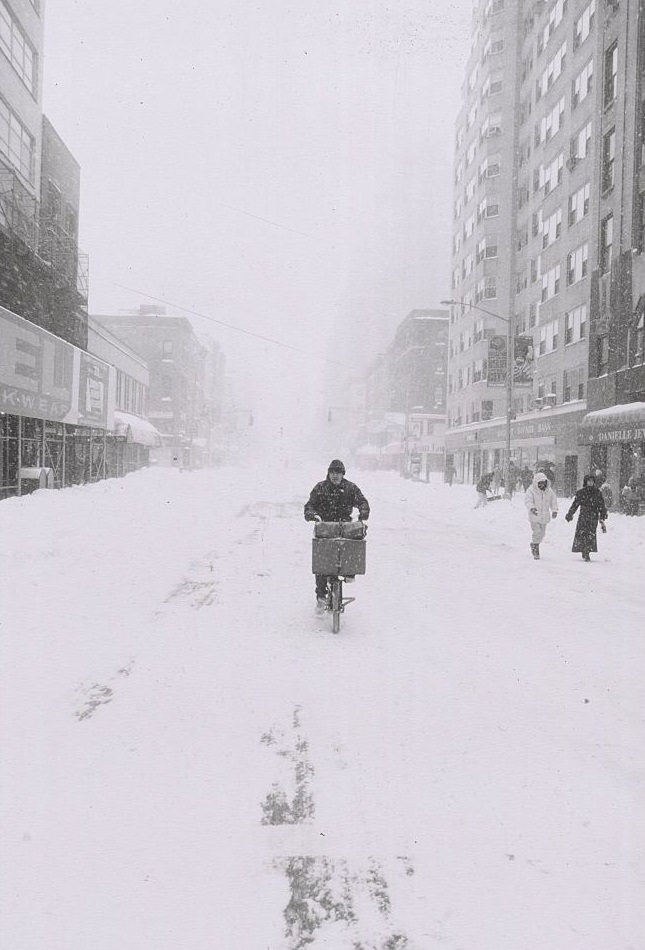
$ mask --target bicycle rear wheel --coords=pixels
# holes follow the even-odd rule
[[[340,616],[342,609],[342,582],[340,578],[336,577],[330,581],[331,589],[331,601],[332,633],[338,633],[340,628]]]

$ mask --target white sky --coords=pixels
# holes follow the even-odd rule
[[[45,20],[44,109],[82,168],[81,246],[90,253],[90,310],[95,313],[134,307],[154,296],[322,355],[353,354],[352,362],[366,364],[383,346],[410,308],[438,305],[448,286],[453,133],[467,46],[471,0],[419,0],[348,2],[219,0],[214,4],[199,0],[119,0],[90,4],[69,0],[48,0]],[[232,361],[248,367],[263,359],[267,349],[232,331],[214,330]],[[299,358],[283,350],[281,371],[289,375]]]

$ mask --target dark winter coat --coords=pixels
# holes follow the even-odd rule
[[[353,509],[357,508],[361,519],[367,521],[370,511],[369,503],[356,484],[343,478],[338,486],[334,485],[328,477],[323,481],[317,483],[311,491],[309,499],[304,507],[304,516],[306,521],[314,521],[317,514],[324,522],[345,522],[351,520]]]
[[[596,534],[599,520],[604,522],[608,516],[602,493],[597,487],[585,484],[583,488],[577,491],[573,501],[565,517],[567,521],[571,521],[576,511],[580,508],[580,513],[578,519],[572,547],[574,553],[597,552],[597,539]]]
[[[482,475],[476,485],[476,490],[478,493],[485,494],[490,488],[493,480],[494,474],[492,473],[489,473]]]

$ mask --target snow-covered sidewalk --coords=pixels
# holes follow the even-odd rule
[[[573,528],[560,516],[549,528],[541,562],[532,561],[522,496],[474,511],[474,488],[405,481],[390,473],[350,473],[371,501],[367,575],[357,579],[338,637],[314,611],[309,526],[302,521],[302,505],[319,471],[241,467],[191,473],[157,470],[62,492],[44,492],[0,504],[1,563],[2,851],[0,950],[291,950],[325,947],[335,950],[632,950],[643,946],[643,856],[645,849],[642,686],[644,669],[642,576],[645,563],[645,520],[613,516],[591,565],[570,553]]]

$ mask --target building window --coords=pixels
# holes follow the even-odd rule
[[[614,186],[615,168],[615,128],[612,129],[603,136],[602,158],[601,185],[602,191],[606,192]]]
[[[573,169],[577,163],[587,157],[590,153],[592,133],[592,122],[588,121],[572,138],[570,144],[570,158],[568,164],[569,169]]]
[[[572,108],[576,108],[587,96],[591,90],[593,85],[593,60],[590,60],[572,82]]]
[[[568,255],[567,260],[567,285],[575,284],[586,276],[588,271],[588,244],[586,243],[577,248]]]
[[[539,187],[543,187],[545,197],[562,182],[564,162],[564,155],[561,151],[546,167],[542,166],[538,170],[538,181]]]
[[[607,334],[597,338],[596,345],[596,356],[597,376],[607,375],[609,368],[609,343]]]
[[[534,303],[529,304],[528,317],[528,329],[535,327],[537,322],[537,305],[538,304]]]
[[[541,302],[543,303],[559,293],[560,289],[560,281],[561,271],[560,264],[556,264],[542,276],[542,281]]]
[[[172,392],[173,388],[172,381],[172,377],[168,375],[162,375],[160,380],[161,386],[161,400],[170,400],[172,397]]]
[[[487,361],[483,359],[479,359],[474,362],[473,367],[473,382],[478,382],[485,380],[486,376],[487,368]]]
[[[574,23],[574,50],[578,49],[590,34],[593,26],[596,8],[596,0],[591,0]]]
[[[27,88],[33,94],[35,90],[35,79],[36,71],[35,66],[36,56],[35,51],[22,31],[18,23],[12,16],[4,0],[0,0],[0,49],[7,58]]]
[[[162,342],[162,359],[167,360],[172,358],[173,354],[173,342],[166,340]]]
[[[579,222],[582,218],[588,214],[590,207],[590,183],[588,182],[569,197],[568,210],[568,223],[570,227]]]
[[[610,270],[612,257],[613,233],[613,215],[611,214],[604,218],[601,223],[600,236],[600,273],[606,273]]]
[[[565,345],[580,341],[585,338],[586,332],[586,325],[587,309],[586,304],[573,309],[565,314]]]
[[[0,153],[4,154],[11,164],[15,168],[29,181],[33,181],[34,167],[34,139],[13,112],[9,108],[4,101],[0,98]]]
[[[645,193],[639,193],[637,201],[637,218],[635,221],[635,227],[636,231],[634,244],[639,253],[643,253],[645,249]]]
[[[578,368],[577,399],[581,400],[585,398],[585,391],[586,367],[582,366]]]
[[[558,348],[559,338],[559,320],[554,320],[540,328],[538,351],[538,355],[542,356],[552,352]]]
[[[562,209],[560,208],[546,219],[543,223],[542,228],[542,247],[545,249],[556,241],[561,236],[562,216]]]
[[[579,368],[566,370],[563,373],[563,379],[562,402],[565,403],[572,401],[584,399],[584,394],[585,372],[584,367],[577,367]]]
[[[645,361],[645,312],[641,311],[640,315],[637,316],[631,332],[631,356],[630,365],[634,366],[643,364]]]
[[[493,418],[493,400],[485,400],[481,402],[481,417],[482,421],[489,420]]]
[[[571,370],[563,370],[563,378],[562,399],[563,403],[569,403],[572,399],[573,372]]]
[[[616,42],[610,48],[605,51],[604,62],[604,78],[603,105],[606,107],[610,105],[615,101],[617,93],[618,63],[618,48]]]

